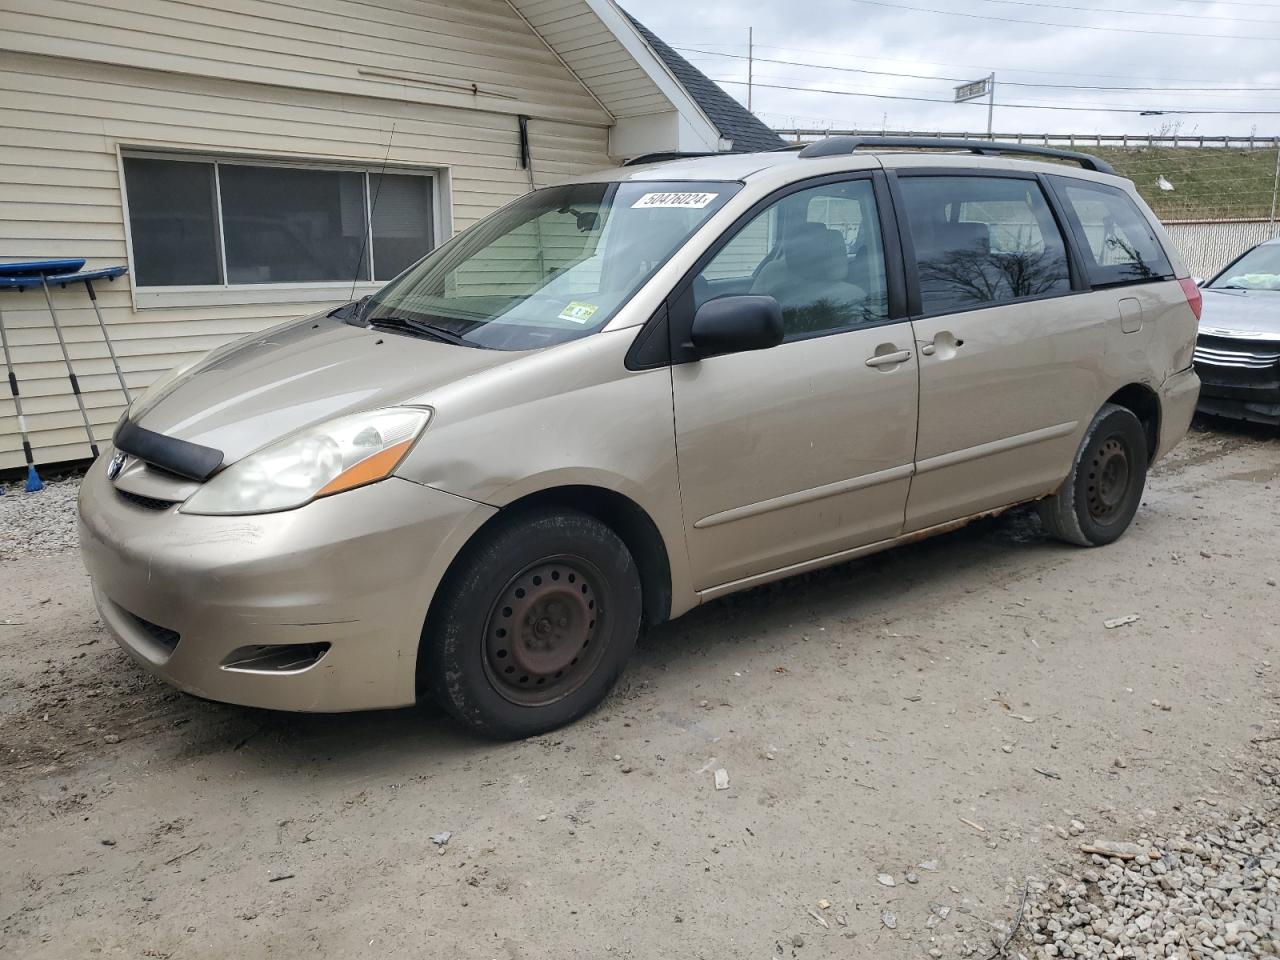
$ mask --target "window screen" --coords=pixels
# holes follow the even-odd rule
[[[971,309],[1029,297],[1052,296],[1070,291],[1070,282],[1064,241],[1038,183],[1034,180],[990,177],[920,177],[902,177],[900,183],[915,252],[924,314],[933,314]]]
[[[365,281],[391,279],[432,250],[434,234],[433,177],[413,174],[385,174],[279,165],[125,157],[124,166],[136,284],[140,287]]]
[[[888,318],[885,265],[875,198],[871,182],[865,179],[827,184],[789,194],[759,213],[730,240],[694,280],[695,304],[720,296],[744,294],[773,296],[782,308],[784,326],[788,339],[880,322]]]
[[[134,280],[140,286],[215,284],[221,282],[214,170],[213,163],[125,158],[124,168],[133,252]]]
[[[369,184],[372,212],[372,231],[374,255],[374,280],[391,280],[431,250],[433,245],[432,228],[433,218],[431,177],[390,174],[382,176],[370,174]]]
[[[1087,273],[1092,284],[1124,283],[1172,277],[1172,268],[1148,220],[1124,191],[1108,185],[1058,179],[1058,191],[1077,220],[1076,230],[1078,242],[1085,256]]]
[[[220,167],[222,207],[228,284],[324,281],[367,278],[367,267],[360,268],[360,259],[367,242],[363,174],[272,167],[257,167],[227,164]]]

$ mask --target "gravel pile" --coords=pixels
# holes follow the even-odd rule
[[[44,490],[26,494],[22,481],[3,484],[4,495],[0,497],[0,562],[22,559],[28,557],[53,555],[75,549],[78,544],[76,525],[75,504],[81,476],[74,475],[54,481],[46,480]]]
[[[1033,885],[1020,940],[1038,957],[1109,958],[1179,958],[1225,960],[1280,956],[1280,803],[1263,812],[1242,808],[1236,820],[1225,814],[1220,822],[1175,831],[1166,836],[1141,834],[1135,843],[1096,842],[1082,846],[1111,853],[1090,853],[1091,865],[1051,885]],[[1264,765],[1257,779],[1265,786],[1280,786],[1280,767]]]

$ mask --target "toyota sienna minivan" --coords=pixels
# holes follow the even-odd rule
[[[529,193],[444,244],[366,300],[246,337],[162,378],[130,408],[80,488],[81,548],[104,621],[128,653],[176,687],[213,700],[287,710],[336,711],[397,707],[429,697],[471,728],[494,737],[524,737],[571,721],[598,704],[620,675],[641,631],[714,598],[954,528],[973,518],[1034,500],[1050,534],[1082,547],[1115,541],[1135,516],[1149,466],[1187,431],[1199,388],[1192,362],[1201,294],[1134,186],[1088,155],[990,142],[836,137],[798,149],[763,154],[662,158]]]

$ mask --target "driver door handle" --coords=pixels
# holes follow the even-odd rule
[[[911,351],[905,349],[889,353],[876,355],[868,358],[865,362],[868,367],[879,367],[895,365],[902,363],[910,359],[911,355]]]

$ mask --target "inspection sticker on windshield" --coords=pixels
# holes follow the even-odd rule
[[[635,208],[682,208],[703,209],[719,195],[715,193],[687,192],[665,192],[663,193],[648,193],[644,195],[631,206]]]
[[[557,318],[579,324],[587,324],[598,309],[598,305],[575,301],[566,305]]]

